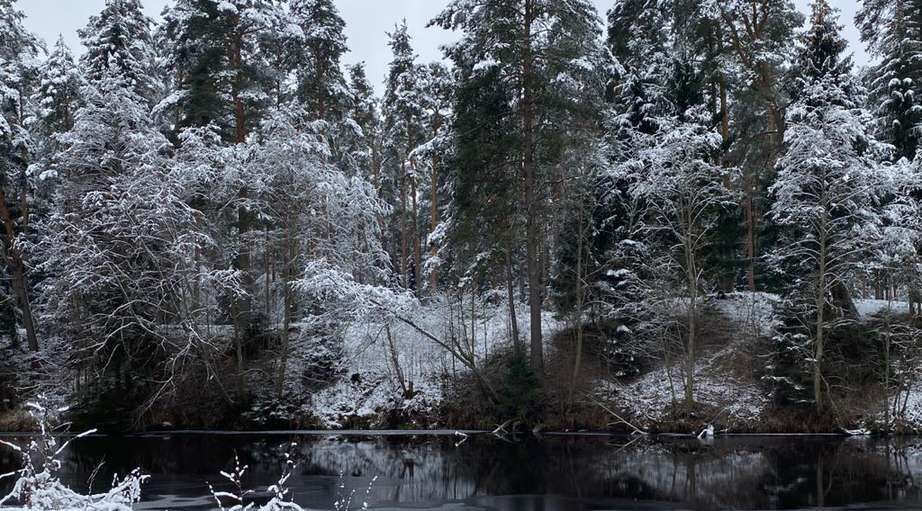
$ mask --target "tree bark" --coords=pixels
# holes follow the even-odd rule
[[[583,346],[583,326],[582,322],[583,294],[583,277],[582,273],[584,225],[583,222],[582,206],[579,211],[578,220],[579,224],[577,246],[576,279],[575,291],[576,295],[576,307],[575,311],[576,331],[576,352],[568,398],[567,400],[568,406],[572,406],[578,378],[580,372],[581,366]]]
[[[746,193],[745,202],[746,209],[745,213],[747,229],[746,237],[747,277],[748,288],[752,292],[756,292],[756,272],[755,267],[756,249],[755,236],[756,238],[757,221],[755,215],[754,201],[755,187],[753,182],[756,178],[752,172],[747,172],[747,176],[745,180]]]
[[[400,239],[401,247],[399,264],[401,285],[405,288],[409,286],[407,266],[408,250],[407,205],[407,181],[405,168],[405,164],[402,157],[400,167],[401,176],[400,179]]]
[[[512,267],[511,249],[507,247],[505,252],[506,266],[507,299],[508,303],[510,324],[513,341],[514,352],[517,357],[522,355],[522,348],[520,335],[518,329],[515,301],[514,285]]]
[[[536,17],[534,0],[525,0],[524,15],[524,29],[522,75],[522,99],[524,192],[526,205],[526,255],[528,286],[528,295],[530,323],[530,357],[532,369],[539,378],[543,379],[544,371],[542,327],[541,320],[542,294],[540,270],[542,266],[539,237],[540,233],[539,226],[541,210],[538,205],[538,183],[535,152],[535,100],[532,85],[533,79],[532,25]]]
[[[284,383],[286,376],[290,345],[289,332],[293,309],[293,305],[291,285],[294,279],[292,268],[294,263],[295,253],[293,238],[294,227],[290,216],[286,222],[286,229],[283,253],[284,264],[283,269],[283,321],[281,335],[281,350],[278,387],[278,396],[282,398],[284,391]]]
[[[690,410],[694,404],[695,369],[697,317],[697,271],[694,250],[689,241],[692,237],[690,232],[685,243],[687,284],[689,292],[689,301],[687,319],[686,377],[685,394],[685,405]]]
[[[820,244],[818,251],[819,261],[815,301],[816,311],[814,358],[813,365],[813,389],[817,415],[823,411],[822,391],[822,364],[824,353],[824,333],[825,321],[824,314],[826,302],[825,296],[826,280],[826,242],[825,233],[821,233],[819,238]]]
[[[417,296],[421,295],[422,291],[422,273],[421,268],[422,264],[421,243],[421,231],[419,224],[417,189],[416,180],[411,180],[411,193],[412,217],[414,264],[414,285]]]
[[[435,232],[438,226],[438,209],[439,205],[438,196],[438,184],[437,157],[433,154],[432,161],[432,167],[430,177],[430,234]],[[438,291],[438,278],[437,271],[434,265],[430,268],[429,279],[429,292],[432,296]],[[430,247],[430,257],[433,262],[438,255],[438,247],[433,242]]]
[[[720,101],[721,130],[722,140],[725,146],[725,148],[729,141],[729,126],[728,103],[726,82],[726,78],[721,72],[719,79]]]
[[[247,295],[243,297],[236,296],[233,301],[233,312],[235,327],[235,337],[238,371],[242,374],[244,368],[243,343],[242,337],[250,330],[251,322],[251,301],[248,296],[252,288],[249,277],[251,263],[250,258],[249,248],[242,236],[250,230],[251,215],[244,204],[237,207],[237,222],[238,236],[241,240],[240,248],[234,262],[234,266],[242,274],[242,284]],[[231,91],[234,110],[234,143],[239,144],[244,143],[247,135],[246,124],[246,113],[242,95],[243,89],[240,74],[243,70],[242,55],[243,34],[242,30],[237,30],[234,34],[230,50],[231,65],[237,75],[232,79]],[[237,194],[240,201],[245,204],[248,194],[245,187]],[[240,382],[241,391],[243,387],[241,375]]]

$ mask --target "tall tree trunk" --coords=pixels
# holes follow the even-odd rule
[[[534,58],[532,50],[532,25],[536,17],[534,0],[525,0],[522,75],[522,110],[524,154],[523,163],[526,210],[526,256],[529,300],[531,366],[536,375],[543,380],[544,370],[542,328],[541,320],[542,295],[540,271],[542,267],[539,236],[540,232],[539,226],[541,210],[538,204],[538,183],[535,141],[535,101],[533,87],[533,75]]]
[[[517,357],[522,355],[522,348],[520,335],[518,329],[518,325],[516,311],[512,263],[511,250],[508,246],[505,252],[506,264],[506,273],[507,297],[509,312],[509,318],[513,342],[514,352]]]
[[[283,394],[290,348],[289,330],[291,326],[293,307],[292,293],[291,286],[294,280],[293,269],[295,257],[293,220],[289,216],[286,221],[286,229],[283,256],[284,263],[283,270],[283,321],[281,333],[281,352],[277,394],[281,398]]]
[[[756,248],[755,237],[756,239],[757,222],[755,213],[754,202],[755,187],[753,181],[757,180],[752,172],[747,172],[747,176],[745,179],[745,214],[747,230],[746,235],[747,278],[748,287],[751,292],[756,292],[756,272],[755,268]]]
[[[409,287],[407,263],[408,255],[408,247],[409,241],[407,221],[407,181],[404,161],[402,157],[400,168],[401,173],[400,182],[400,241],[401,245],[400,254],[400,260],[399,264],[401,285],[405,288]]]
[[[885,427],[887,432],[890,432],[892,420],[891,411],[895,411],[895,409],[891,410],[890,390],[891,348],[891,335],[892,327],[891,323],[892,315],[892,301],[888,301],[885,321],[884,366],[884,388],[885,410]],[[898,402],[898,392],[895,401]]]
[[[438,196],[438,184],[437,157],[433,154],[432,161],[432,167],[430,177],[430,226],[429,233],[434,233],[438,226],[438,209],[439,205]],[[437,271],[434,265],[430,268],[429,279],[429,292],[432,296],[438,291],[438,278]],[[438,255],[438,247],[433,242],[430,247],[430,257],[433,262]]]
[[[0,189],[0,219],[4,224],[5,244],[8,262],[12,272],[12,282],[13,290],[21,311],[23,326],[26,331],[27,340],[30,351],[35,352],[39,351],[39,346],[29,297],[25,266],[20,249],[16,243],[16,231],[14,219],[6,204],[6,197],[4,189]],[[25,197],[21,198],[25,206]]]
[[[417,193],[417,184],[415,178],[411,182],[411,191],[412,219],[413,237],[412,237],[414,257],[414,285],[417,296],[421,295],[422,291],[422,272],[421,268],[422,264],[421,245],[421,230],[419,226],[418,204]]]
[[[695,369],[697,322],[697,271],[694,251],[688,240],[685,244],[686,260],[686,274],[689,293],[689,301],[687,317],[686,375],[685,396],[685,405],[690,410],[694,404]],[[693,236],[689,235],[685,237],[690,240]]]
[[[580,206],[578,217],[579,228],[578,229],[576,273],[576,282],[575,286],[576,300],[575,318],[576,324],[576,351],[568,398],[567,400],[568,406],[572,406],[578,378],[581,368],[583,345],[583,320],[582,316],[583,306],[583,270],[582,266],[583,260],[583,239],[585,231],[583,217],[583,208]]]
[[[722,140],[725,146],[725,148],[729,141],[729,126],[728,103],[726,81],[725,75],[722,72],[719,77],[720,104],[721,130]]]
[[[251,229],[251,214],[245,204],[249,194],[245,187],[239,191],[238,197],[242,203],[237,209],[237,234],[241,241],[240,248],[234,262],[235,269],[241,273],[243,290],[247,293],[244,297],[236,296],[233,301],[237,362],[240,375],[239,383],[242,391],[243,385],[242,373],[244,369],[243,341],[242,337],[249,332],[251,325],[251,301],[249,297],[253,287],[250,281],[250,248],[242,237]],[[232,84],[232,100],[234,108],[234,121],[235,125],[234,140],[236,144],[244,143],[247,135],[246,124],[246,113],[242,95],[243,91],[243,85],[239,74],[243,71],[242,55],[243,33],[238,30],[234,35],[231,47],[231,66],[237,74],[234,78]]]
[[[388,343],[388,353],[391,359],[391,363],[394,367],[395,375],[401,388],[402,394],[404,397],[408,397],[408,388],[405,376],[400,365],[396,344],[391,331],[389,323],[385,323],[385,331]]]
[[[273,317],[272,312],[271,267],[271,263],[270,259],[272,254],[270,237],[267,226],[264,230],[264,278],[265,314],[268,321],[271,325]]]
[[[819,263],[815,302],[816,309],[815,337],[813,369],[813,390],[817,415],[823,411],[822,391],[822,365],[824,353],[824,337],[825,319],[824,315],[826,302],[826,255],[827,250],[825,233],[821,232],[819,239],[820,244],[818,251]]]

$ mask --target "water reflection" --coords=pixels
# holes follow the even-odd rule
[[[370,506],[381,509],[437,508],[449,510],[488,509],[503,511],[554,511],[642,509],[801,509],[815,506],[833,508],[862,505],[864,509],[922,509],[922,439],[893,440],[781,437],[723,437],[706,444],[692,439],[641,440],[624,437],[552,437],[539,441],[503,442],[488,436],[475,436],[456,448],[452,437],[380,437],[177,435],[171,436],[85,438],[74,443],[62,471],[70,485],[86,490],[88,477],[102,460],[105,464],[94,484],[96,491],[116,473],[138,466],[153,476],[145,491],[147,509],[212,509],[205,481],[221,482],[216,471],[230,467],[235,451],[250,468],[248,484],[259,487],[273,483],[281,472],[285,450],[293,450],[299,469],[289,482],[296,502],[311,508],[330,509],[341,484],[358,494],[354,503],[360,506],[372,477],[378,476],[367,497]],[[0,454],[0,472],[7,472],[16,458],[6,451]]]

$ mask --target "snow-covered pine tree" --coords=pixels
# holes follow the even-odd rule
[[[405,288],[415,287],[420,269],[411,267],[413,248],[419,242],[416,218],[412,214],[410,203],[415,196],[419,180],[409,160],[410,152],[423,141],[421,119],[423,115],[418,78],[419,74],[411,39],[405,21],[389,33],[389,43],[393,56],[388,68],[385,93],[382,103],[384,152],[381,189],[383,197],[394,206],[394,214],[391,219],[390,231],[393,241],[390,251],[399,282]]]
[[[442,240],[438,232],[444,195],[442,188],[446,172],[445,161],[449,158],[452,144],[450,120],[455,83],[449,69],[441,63],[435,62],[420,67],[420,80],[423,142],[410,153],[411,164],[417,171],[420,182],[419,189],[421,197],[415,211],[419,228],[420,243],[414,246],[414,265],[419,268],[417,278],[424,281],[430,295],[438,290],[438,270],[442,262],[438,254]],[[416,285],[420,289],[425,285],[419,280]]]
[[[79,94],[83,79],[72,54],[63,39],[59,38],[52,51],[39,70],[39,82],[32,98],[36,109],[29,127],[39,136],[49,142],[54,134],[68,131],[73,125],[74,113],[79,106]],[[44,152],[51,152],[51,148],[46,148]]]
[[[136,93],[152,104],[158,101],[162,94],[162,83],[157,65],[152,33],[153,21],[144,14],[140,0],[106,0],[105,6],[100,13],[91,17],[86,27],[79,31],[81,39],[87,50],[80,59],[82,73],[89,80],[101,80],[117,74],[127,80]]]
[[[916,154],[919,142],[922,119],[922,0],[869,0],[864,2],[855,19],[863,40],[871,53],[881,60],[873,69],[868,89],[879,128],[878,136],[881,140],[891,143],[896,149],[894,156],[912,161]]]
[[[523,339],[519,332],[517,307],[520,302],[515,293],[521,282],[518,270],[524,220],[523,212],[517,208],[521,194],[520,172],[510,148],[516,144],[518,124],[511,107],[513,97],[510,90],[502,81],[497,68],[474,70],[472,62],[461,64],[456,62],[459,68],[450,124],[450,151],[446,154],[448,174],[444,176],[447,201],[439,226],[429,241],[441,245],[438,255],[445,293],[464,292],[457,284],[464,283],[469,288],[487,282],[491,287],[504,289],[507,301],[511,339],[516,356],[524,357],[527,353],[522,344]]]
[[[30,117],[28,124],[34,140],[34,160],[29,169],[31,175],[38,178],[39,184],[36,188],[37,199],[51,199],[56,176],[52,162],[55,154],[59,150],[58,135],[71,129],[73,125],[75,112],[80,105],[79,99],[83,78],[69,49],[64,42],[63,38],[59,38],[47,59],[41,66],[36,90],[32,95],[34,110]]]
[[[341,58],[348,50],[344,33],[345,24],[332,0],[292,0],[290,4],[290,19],[300,30],[298,37],[292,38],[290,51],[291,65],[297,79],[296,96],[305,106],[310,114],[316,118],[330,122],[341,119],[344,114],[348,90],[341,66]]]
[[[783,152],[777,163],[777,179],[770,189],[774,200],[770,215],[780,228],[780,240],[771,260],[788,284],[783,296],[786,303],[781,313],[795,316],[784,319],[775,337],[777,352],[781,358],[772,364],[770,377],[783,386],[782,393],[804,399],[805,390],[812,387],[812,400],[819,413],[826,405],[823,372],[828,337],[839,319],[856,317],[849,290],[864,256],[869,256],[875,245],[880,221],[878,209],[882,178],[878,160],[886,155],[886,147],[874,139],[870,114],[862,108],[862,91],[841,54],[844,48],[839,35],[824,32],[837,29],[835,11],[821,5],[813,10],[812,25],[801,42],[798,62],[811,62],[812,71],[798,78],[799,99],[788,108]],[[793,378],[783,361],[792,352],[799,354],[795,358],[803,378]],[[821,39],[831,44],[814,45],[816,35],[826,33]],[[808,374],[812,384],[804,384]]]
[[[347,103],[347,132],[343,134],[345,139],[344,144],[346,148],[344,156],[349,162],[348,166],[370,181],[377,191],[380,178],[382,142],[381,138],[381,119],[378,109],[378,101],[374,94],[374,90],[367,77],[364,64],[356,64],[349,67],[349,77]]]
[[[810,6],[811,13],[808,20],[809,25],[806,31],[799,37],[797,51],[792,70],[797,79],[797,84],[808,82],[824,77],[849,75],[852,69],[852,58],[850,54],[846,54],[848,43],[841,34],[843,28],[838,19],[838,11],[831,6],[827,0],[813,0]],[[796,87],[791,91],[796,94]]]
[[[229,142],[242,143],[250,131],[258,124],[261,112],[273,98],[274,90],[278,88],[277,57],[278,39],[286,34],[285,12],[275,0],[180,0],[166,10],[159,38],[165,46],[166,63],[174,84],[173,91],[158,108],[164,112],[173,110],[178,122],[176,128],[214,124],[221,129],[222,136]]]
[[[769,206],[767,187],[772,181],[772,169],[783,141],[785,109],[789,101],[782,83],[792,56],[797,28],[801,26],[804,19],[791,0],[709,0],[701,4],[706,19],[721,36],[726,72],[724,77],[733,96],[728,105],[730,113],[722,119],[725,126],[725,142],[729,144],[726,160],[742,169],[741,179],[731,184],[744,194],[740,223],[744,226],[737,244],[743,247],[742,258],[747,286],[752,292],[758,289],[763,276],[760,267],[762,256],[772,241],[763,218]]]
[[[174,77],[174,89],[157,110],[165,112],[172,110],[177,120],[177,128],[214,126],[226,143],[242,145],[257,126],[270,104],[280,96],[280,40],[292,32],[281,4],[274,0],[180,0],[165,12],[163,30],[159,38],[168,43],[167,66]],[[234,255],[231,267],[239,276],[244,293],[234,296],[228,306],[228,313],[233,319],[236,337],[249,336],[256,330],[259,316],[253,306],[253,297],[257,295],[255,283],[259,270],[254,268],[259,246],[254,231],[258,223],[257,212],[249,208],[254,181],[237,173],[240,179],[224,181],[239,185],[232,203],[238,207],[231,220],[220,203],[205,204],[206,214],[227,231],[226,236],[233,240]],[[242,166],[245,152],[234,156]]]
[[[671,1],[660,0],[652,2],[645,0],[617,0],[607,14],[607,48],[620,65],[626,68],[638,69],[640,63],[655,60],[654,54],[662,51],[668,46],[673,20],[670,15],[673,6]]]
[[[608,66],[607,106],[603,123],[607,165],[606,170],[581,181],[586,193],[572,197],[557,248],[555,271],[552,281],[555,301],[560,311],[590,320],[606,330],[608,341],[602,350],[614,374],[631,375],[656,354],[649,341],[656,337],[658,325],[653,320],[656,298],[648,264],[654,253],[643,224],[646,200],[633,192],[646,175],[637,165],[643,152],[650,150],[675,122],[677,107],[673,98],[681,95],[673,78],[676,61],[672,56],[671,30],[659,30],[673,25],[670,9],[659,3],[618,2],[609,12],[609,49],[613,59]],[[624,30],[633,33],[634,37],[622,38]],[[580,303],[593,304],[583,311]]]

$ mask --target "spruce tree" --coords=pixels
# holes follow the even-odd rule
[[[391,228],[395,242],[391,251],[400,284],[407,288],[416,285],[419,268],[411,268],[411,255],[416,238],[416,219],[412,217],[410,202],[415,195],[418,178],[409,162],[410,153],[422,140],[421,118],[422,114],[418,67],[410,36],[405,21],[389,34],[389,44],[393,57],[388,67],[385,95],[382,102],[384,150],[382,196],[395,207]]]
[[[826,76],[838,76],[845,75],[851,72],[852,64],[851,56],[844,53],[848,45],[841,33],[843,27],[838,22],[838,10],[830,6],[827,0],[814,0],[811,5],[811,11],[808,30],[800,37],[798,49],[794,64],[794,74],[800,80],[808,82]]]
[[[69,131],[73,126],[75,112],[79,106],[79,97],[83,79],[70,50],[66,45],[63,38],[59,38],[47,59],[40,68],[39,83],[32,97],[35,109],[30,127],[41,142],[41,156],[48,157],[54,150],[54,134]]]
[[[348,100],[348,116],[354,123],[356,140],[353,158],[355,168],[359,169],[363,176],[370,181],[377,191],[380,180],[382,142],[381,137],[382,122],[378,109],[378,100],[374,94],[374,90],[367,77],[364,64],[356,64],[349,67]]]
[[[159,100],[162,93],[162,84],[156,68],[156,57],[151,30],[154,22],[143,13],[141,0],[106,0],[106,4],[100,13],[91,17],[87,25],[78,32],[87,51],[81,58],[82,71],[88,80],[101,80],[117,73],[129,82],[134,91],[151,103]]]
[[[291,20],[299,27],[301,32],[292,42],[291,58],[297,81],[297,96],[315,118],[326,120],[336,120],[343,117],[346,99],[347,89],[340,62],[342,57],[348,50],[344,33],[345,24],[332,0],[293,0],[290,5]]]
[[[919,141],[920,122],[922,122],[922,0],[872,0],[863,3],[855,21],[860,30],[861,36],[871,54],[879,58],[880,62],[873,70],[868,88],[878,121],[879,137],[897,147],[895,157],[912,161],[916,154]]]
[[[777,179],[770,189],[774,200],[770,215],[781,231],[778,246],[772,255],[773,265],[787,283],[783,297],[787,301],[782,311],[796,316],[784,321],[775,338],[781,356],[772,367],[777,382],[796,386],[798,382],[790,379],[787,352],[800,352],[799,364],[812,382],[812,400],[819,413],[827,404],[824,372],[830,337],[837,320],[853,318],[858,314],[850,297],[851,281],[861,269],[863,258],[871,254],[880,222],[878,207],[883,180],[877,163],[887,149],[873,137],[869,113],[862,109],[863,97],[844,56],[834,12],[818,0],[808,29],[796,57],[804,70],[798,80],[799,97],[788,109],[784,149],[777,163]]]

